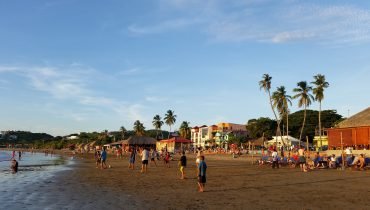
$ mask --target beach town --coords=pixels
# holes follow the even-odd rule
[[[326,1],[220,0],[164,0],[140,1],[66,1],[41,0],[37,1],[2,1],[0,5],[0,209],[254,209],[370,209],[370,109],[369,84],[370,3],[365,1],[330,0]]]

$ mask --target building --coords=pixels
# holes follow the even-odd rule
[[[238,136],[243,136],[248,137],[248,132],[246,128],[246,125],[231,123],[227,123],[221,122],[216,125],[206,126],[207,125],[199,126],[201,127],[196,126],[191,129],[191,140],[194,147],[202,147],[218,145],[219,146],[225,144],[229,138],[229,135],[232,134]]]
[[[339,123],[336,128],[332,128],[327,130],[328,134],[328,143],[329,147],[340,147],[342,142],[344,146],[350,146],[354,145],[362,147],[370,145],[370,106],[368,108]]]

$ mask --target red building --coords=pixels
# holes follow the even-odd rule
[[[341,146],[341,139],[342,137],[343,146],[347,146],[354,145],[362,147],[369,147],[370,143],[370,107],[358,113],[338,124],[338,127],[329,129],[327,130],[328,134],[328,147],[336,147]]]

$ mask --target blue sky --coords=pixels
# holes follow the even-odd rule
[[[191,126],[221,122],[245,123],[250,119],[263,116],[272,117],[266,93],[259,90],[258,82],[265,72],[272,76],[273,91],[277,86],[284,85],[290,94],[298,81],[313,81],[313,75],[320,73],[325,75],[330,85],[325,94],[323,109],[335,109],[344,116],[354,114],[368,107],[370,103],[369,91],[370,65],[370,2],[364,1],[233,0],[175,0],[79,1],[75,0],[53,1],[33,1],[0,1],[0,77],[1,111],[0,130],[25,130],[62,135],[82,131],[118,130],[122,125],[131,130],[134,120],[141,120],[147,128],[152,128],[151,122],[154,115],[159,114],[163,117],[168,108],[174,110],[178,117],[175,129],[185,120],[189,121]],[[295,100],[291,108],[293,112],[299,110]],[[310,108],[319,109],[316,102]]]

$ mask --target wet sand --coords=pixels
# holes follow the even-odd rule
[[[176,161],[171,161],[171,168],[165,168],[162,162],[157,162],[158,166],[149,165],[147,174],[140,174],[140,165],[137,161],[135,170],[128,169],[128,158],[116,159],[113,155],[108,156],[108,162],[113,168],[103,170],[95,168],[94,154],[78,158],[72,170],[61,172],[49,181],[24,188],[12,202],[6,202],[4,207],[27,207],[27,209],[123,209],[370,209],[370,171],[359,171],[319,170],[306,173],[300,172],[299,169],[283,168],[273,170],[269,167],[252,165],[249,159],[242,157],[236,159],[223,155],[206,155],[207,168],[207,182],[204,194],[197,192],[197,185],[194,155],[188,155],[188,166],[186,170],[187,179],[181,181]]]

